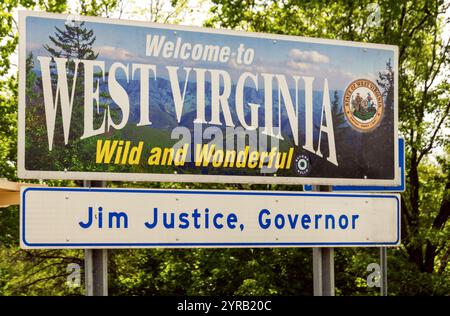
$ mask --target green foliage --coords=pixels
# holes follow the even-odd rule
[[[116,250],[112,252],[110,259],[115,268],[110,276],[112,281],[111,290],[120,295],[249,295],[310,295],[312,290],[310,286],[312,280],[311,269],[311,249],[168,249],[158,250]]]
[[[70,274],[67,270],[67,266],[74,263],[82,266],[83,262],[82,256],[83,252],[79,250],[36,250],[28,251],[11,248],[2,247],[0,250],[0,295],[80,295],[82,292],[80,287],[70,287],[66,285],[67,279]]]
[[[7,246],[16,244],[19,239],[19,207],[17,206],[8,206],[10,207],[0,208],[0,219],[1,217],[0,226],[0,233],[1,231],[0,240],[0,246]]]
[[[55,36],[48,36],[54,46],[44,45],[44,47],[52,57],[75,59],[93,60],[97,58],[98,54],[93,51],[92,47],[96,39],[94,35],[93,30],[89,30],[84,27],[84,22],[77,23],[75,21],[72,26],[70,23],[66,23],[64,31],[55,26],[56,31]]]

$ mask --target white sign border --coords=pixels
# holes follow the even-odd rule
[[[397,167],[399,158],[398,149],[398,46],[382,44],[364,43],[349,41],[302,37],[298,36],[270,34],[219,29],[212,29],[190,26],[173,25],[147,22],[94,17],[20,10],[19,15],[19,98],[18,121],[18,153],[17,157],[18,163],[18,177],[24,179],[98,180],[113,181],[146,181],[179,182],[228,183],[271,184],[293,184],[300,185],[304,184],[317,185],[350,185],[373,186],[391,186],[400,185],[400,173]],[[394,51],[394,70],[396,83],[394,97],[394,179],[341,178],[279,177],[275,175],[265,176],[204,175],[196,174],[169,174],[147,173],[78,172],[68,171],[46,171],[26,170],[25,165],[25,110],[26,67],[25,63],[26,57],[26,37],[25,26],[26,18],[31,16],[58,19],[73,19],[81,21],[111,24],[127,25],[184,31],[221,34],[234,36],[255,37],[271,40],[284,40],[366,48],[384,49]]]
[[[345,193],[323,192],[269,191],[251,191],[247,190],[243,191],[229,190],[197,190],[175,189],[147,189],[113,188],[45,187],[21,187],[21,194],[20,219],[20,243],[28,249],[95,249],[108,248],[112,249],[131,248],[248,248],[257,247],[259,248],[288,247],[362,247],[399,246],[401,241],[401,209],[400,194],[392,193],[381,194],[371,193]],[[30,243],[26,241],[25,231],[26,193],[30,191],[48,191],[105,192],[157,194],[205,194],[236,195],[255,195],[278,196],[282,198],[284,196],[302,196],[355,197],[384,198],[395,199],[397,203],[397,239],[393,242],[287,242],[253,243],[249,242],[235,243],[231,242],[223,243],[72,243],[57,244],[51,243]]]

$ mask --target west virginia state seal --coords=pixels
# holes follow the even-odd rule
[[[360,131],[365,132],[371,131],[378,126],[382,118],[384,105],[383,104],[383,97],[378,87],[372,81],[364,79],[359,79],[352,82],[347,88],[344,94],[344,112],[347,119],[351,126]]]

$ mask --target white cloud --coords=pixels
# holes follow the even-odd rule
[[[240,64],[238,64],[235,57],[233,57],[229,59],[228,64],[229,67],[234,70],[246,71],[250,72],[254,72],[257,67],[256,65],[261,61],[258,57],[257,60],[250,65]]]
[[[288,76],[309,76],[316,77],[313,84],[315,90],[322,90],[325,77],[328,81],[330,90],[341,90],[358,76],[347,70],[330,66],[328,63],[316,63],[301,61],[298,59],[290,58],[276,62],[268,62],[258,57],[252,65],[237,64],[236,59],[230,59],[228,66],[230,70],[232,70],[235,76],[239,76],[242,72],[246,71],[257,74],[265,73],[276,74],[284,74]],[[295,81],[289,80],[288,82],[291,84]],[[315,54],[310,54],[308,55],[312,56]]]
[[[289,59],[286,63],[287,68],[292,70],[305,72],[309,73],[313,73],[316,72],[320,70],[320,66],[319,65],[311,64],[312,63],[299,62],[292,59]]]
[[[330,58],[329,57],[318,52],[313,50],[307,51],[302,51],[298,49],[292,49],[291,51],[290,49],[288,56],[293,60],[297,62],[301,62],[320,63],[324,63],[326,64],[330,62]]]
[[[131,60],[136,62],[137,61],[146,61],[146,59],[142,56],[136,54],[126,49],[118,47],[108,46],[99,46],[94,48],[94,51],[98,53],[102,58],[111,60],[118,61],[130,62]]]

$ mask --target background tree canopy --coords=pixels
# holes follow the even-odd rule
[[[399,109],[400,131],[406,142],[406,161],[407,189],[402,196],[402,246],[388,250],[388,273],[389,295],[450,295],[450,133],[449,38],[443,32],[450,24],[445,16],[450,4],[443,1],[430,0],[408,1],[367,0],[361,1],[259,1],[223,0],[201,1],[195,5],[189,0],[153,1],[145,8],[132,1],[108,0],[82,0],[76,8],[70,8],[64,0],[7,0],[0,3],[0,177],[16,180],[17,108],[17,10],[23,8],[38,10],[124,18],[140,16],[152,21],[190,24],[199,7],[210,8],[209,14],[202,16],[206,27],[237,29],[241,30],[399,45]],[[113,250],[109,252],[110,260],[109,273],[110,295],[164,295],[174,294],[197,295],[312,295],[312,249],[292,249],[171,249]],[[83,252],[76,250],[59,250],[25,251],[19,249],[18,207],[0,208],[0,295],[52,295],[83,294],[83,288],[66,287],[67,272],[66,268],[69,263],[83,264]],[[336,294],[341,295],[378,295],[378,289],[366,287],[367,264],[378,261],[378,250],[374,248],[344,248],[336,250],[335,266],[336,278]],[[108,186],[137,187],[268,189],[261,185],[224,185],[164,183],[112,183]],[[46,181],[50,185],[81,185],[70,181]],[[302,190],[295,186],[271,186],[271,190]],[[383,78],[382,82],[388,84],[390,78]]]

